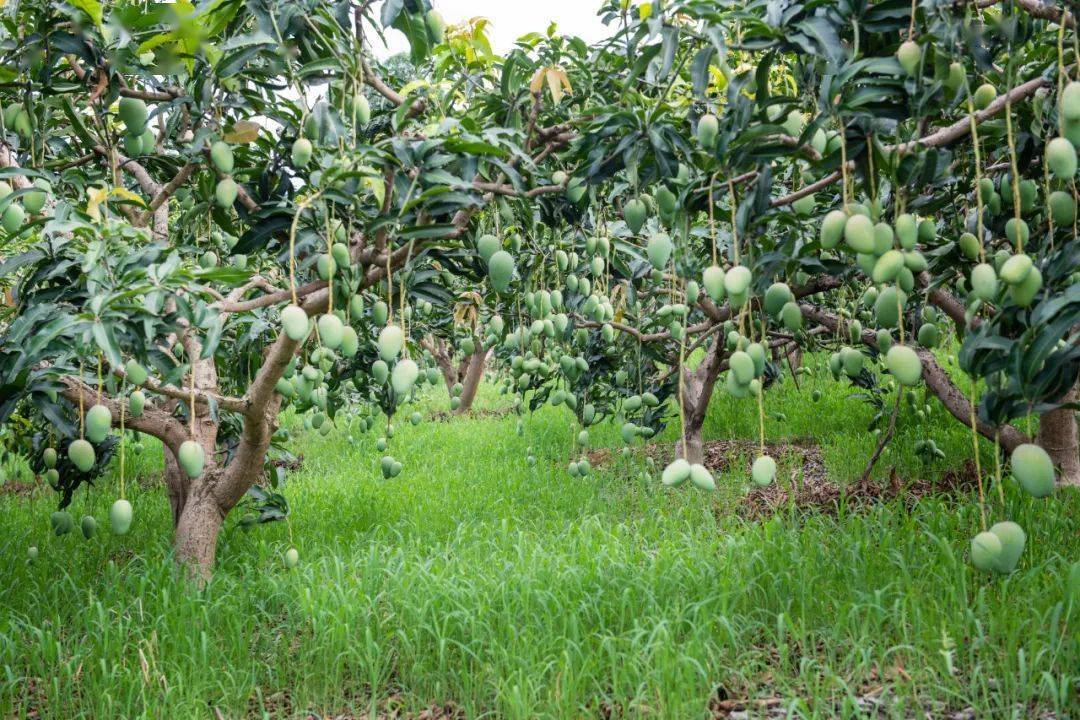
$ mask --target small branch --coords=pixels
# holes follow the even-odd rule
[[[971,130],[971,119],[965,118],[913,141],[884,147],[885,154],[903,155],[921,148],[939,147],[950,144],[967,136]],[[1039,77],[1022,84],[999,96],[984,109],[975,114],[975,123],[979,124],[1001,112],[1005,108],[1006,102],[1014,104],[1029,97],[1042,88],[1050,85],[1049,80]],[[822,179],[797,191],[771,201],[771,207],[778,207],[790,204],[839,180],[843,176],[839,170]],[[855,168],[855,161],[848,161],[847,168]]]
[[[891,440],[895,432],[896,422],[903,394],[898,387],[896,394],[896,398],[886,433],[880,439],[865,469],[860,478],[860,482],[865,483],[868,481],[874,467],[879,459],[885,448]]]

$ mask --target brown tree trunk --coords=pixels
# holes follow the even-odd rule
[[[210,578],[214,567],[217,539],[226,514],[208,491],[208,483],[199,483],[196,494],[189,498],[180,515],[174,531],[174,550],[176,563],[184,569],[190,579],[203,583]]]
[[[462,363],[467,364],[462,381],[463,387],[458,408],[454,412],[459,415],[466,414],[471,410],[474,400],[483,377],[489,352],[481,347]]]
[[[177,527],[188,500],[188,495],[190,480],[179,465],[172,450],[166,446],[163,448],[164,466],[164,478],[171,510],[173,529]]]
[[[682,375],[682,398],[684,418],[684,428],[682,437],[676,442],[675,456],[685,459],[692,464],[704,464],[704,446],[701,432],[716,382],[722,369],[725,355],[724,348],[725,340],[721,333],[717,333],[706,355],[696,370],[691,371],[686,368],[679,368]]]
[[[1041,415],[1039,429],[1036,442],[1049,454],[1054,463],[1060,470],[1057,483],[1062,486],[1080,487],[1080,441],[1078,437],[1076,410],[1066,407],[1056,409]],[[1075,403],[1080,401],[1080,388],[1075,388],[1061,400],[1065,403]]]

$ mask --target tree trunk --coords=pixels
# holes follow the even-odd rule
[[[1041,415],[1039,429],[1036,442],[1049,454],[1054,463],[1060,470],[1058,484],[1062,486],[1080,487],[1080,441],[1078,437],[1076,410],[1066,407],[1056,409]],[[1065,403],[1075,403],[1080,401],[1080,389],[1074,388],[1061,401]]]
[[[704,464],[704,446],[701,432],[715,385],[724,364],[724,339],[721,333],[717,333],[706,355],[696,370],[692,371],[684,367],[678,369],[682,374],[682,398],[684,418],[683,436],[676,442],[675,456],[685,459],[692,464]]]
[[[185,570],[189,578],[200,584],[205,583],[211,576],[215,560],[217,539],[226,514],[207,490],[208,483],[201,483],[198,488],[204,491],[189,498],[178,519],[174,534],[174,550],[176,563]]]
[[[704,448],[700,423],[691,424],[688,418],[684,435],[676,442],[675,457],[685,459],[692,464],[703,464],[704,460]]]
[[[466,414],[471,410],[474,400],[483,377],[489,352],[481,348],[467,358],[467,365],[462,381],[463,387],[458,408],[454,412],[458,415]]]

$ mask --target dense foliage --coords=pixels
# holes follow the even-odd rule
[[[366,3],[317,1],[144,5],[35,0],[5,11],[3,51],[3,277],[12,298],[0,334],[0,419],[23,418],[22,447],[66,502],[136,430],[163,440],[178,559],[209,571],[222,519],[247,495],[267,522],[288,512],[276,486],[280,409],[291,405],[311,431],[329,432],[345,412],[380,430],[381,472],[389,479],[411,471],[393,455],[393,424],[420,384],[447,378],[459,355],[492,364],[522,413],[545,402],[566,407],[576,419],[568,473],[586,478],[590,426],[612,420],[628,446],[677,421],[683,438],[661,481],[716,488],[700,454],[700,427],[717,379],[760,420],[761,449],[751,479],[762,486],[774,482],[777,462],[763,452],[767,396],[801,348],[827,347],[833,376],[855,385],[880,408],[867,439],[881,450],[893,437],[902,400],[921,386],[960,421],[1001,448],[1019,482],[1036,497],[1051,495],[1057,478],[1080,482],[1070,395],[1080,373],[1080,242],[1076,240],[1075,144],[1080,143],[1080,82],[1072,81],[1073,18],[1066,10],[1023,0],[994,5],[947,2],[810,3],[609,2],[600,10],[612,34],[594,47],[554,31],[526,36],[503,58],[492,53],[482,20],[448,27],[426,0],[387,0],[376,17]],[[973,541],[970,560],[982,569],[1012,571],[1025,544],[1024,530],[986,508],[979,492],[983,531]],[[389,26],[408,35],[411,56],[377,64],[368,41]],[[1040,443],[1010,423],[1033,414],[1074,444]],[[972,396],[933,351],[956,343],[961,368],[974,380]],[[134,510],[122,496],[110,513],[114,531],[127,532]],[[62,507],[53,517],[58,534],[75,526]],[[1001,464],[985,474],[1001,487]]]

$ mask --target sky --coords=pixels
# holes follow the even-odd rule
[[[489,34],[495,53],[506,54],[517,38],[530,32],[544,32],[552,21],[557,22],[559,34],[580,36],[588,43],[600,40],[608,34],[597,14],[602,0],[436,0],[432,3],[449,25],[472,17],[486,17],[491,23]],[[409,49],[404,34],[390,28],[386,33],[389,47],[385,49],[378,40],[374,41],[375,56],[384,57]]]

